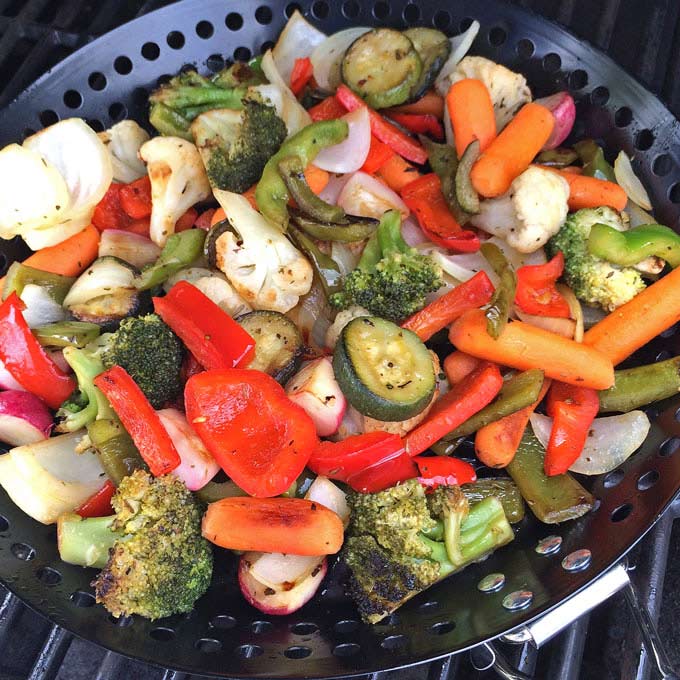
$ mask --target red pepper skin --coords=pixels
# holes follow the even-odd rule
[[[288,399],[283,388],[271,377],[260,371],[241,369],[229,369],[202,372],[191,377],[186,384],[184,396],[188,421],[217,461],[231,479],[252,497],[264,498],[283,494],[301,473],[318,444],[315,425],[303,409]]]
[[[115,485],[108,479],[103,486],[89,498],[78,507],[75,512],[83,518],[94,517],[104,517],[113,514],[113,509],[111,504],[111,500],[116,490]]]
[[[558,252],[549,262],[541,265],[526,265],[517,269],[517,284],[515,301],[522,311],[528,314],[566,318],[570,318],[570,309],[568,303],[555,287],[556,280],[562,275],[564,267],[564,256],[562,252]]]
[[[201,213],[194,222],[194,227],[202,229],[206,231],[210,229],[213,216],[216,211],[217,210],[213,208],[209,208]]]
[[[457,458],[438,456],[431,457],[421,456],[417,456],[413,459],[416,464],[420,473],[419,482],[423,485],[433,489],[441,485],[460,485],[476,481],[477,477],[474,468],[469,464]]]
[[[160,476],[169,473],[180,465],[180,458],[171,439],[157,414],[130,375],[121,366],[114,366],[95,378],[94,383],[105,395],[127,431],[133,440],[145,462],[154,476]]]
[[[202,366],[208,370],[246,366],[254,356],[255,342],[249,334],[217,305],[193,285],[185,281],[176,283],[165,297],[153,297],[154,310],[175,332]]]
[[[401,482],[417,477],[418,469],[409,455],[403,451],[397,457],[370,467],[350,477],[347,482],[353,490],[363,493],[374,493],[391,487]]]
[[[590,388],[578,387],[555,381],[548,392],[546,408],[548,415],[553,418],[553,424],[544,462],[544,469],[547,476],[553,476],[566,473],[582,452],[590,429],[599,409],[598,391]]]
[[[192,228],[195,224],[198,217],[198,212],[194,207],[190,208],[180,217],[175,225],[175,232],[178,233]]]
[[[313,122],[328,120],[333,120],[341,117],[347,113],[347,109],[342,105],[334,95],[328,97],[308,110]]]
[[[16,293],[12,293],[0,306],[0,358],[11,375],[28,391],[42,399],[51,408],[56,409],[69,397],[76,387],[76,382],[55,364],[32,334],[21,312],[26,307]]]
[[[371,142],[368,155],[361,170],[369,174],[373,174],[379,170],[387,161],[395,155],[391,148],[376,138],[375,136],[371,135]]]
[[[309,57],[296,59],[291,73],[290,84],[291,91],[297,96],[302,92],[313,76],[313,68],[312,63]]]
[[[491,402],[501,389],[503,382],[498,365],[484,361],[467,379],[456,385],[446,394],[436,401],[426,419],[406,436],[406,450],[412,457],[424,452],[433,444],[460,425]]]
[[[410,132],[416,134],[428,134],[438,141],[444,139],[444,129],[440,120],[435,116],[430,114],[391,113],[389,117],[394,121]]]
[[[353,476],[372,466],[388,462],[400,456],[404,451],[404,445],[399,435],[382,432],[371,432],[352,436],[338,442],[322,441],[312,454],[308,462],[308,467],[317,474],[341,481],[346,482]]]
[[[108,229],[126,230],[131,221],[129,216],[124,210],[121,204],[120,193],[124,185],[117,183],[112,183],[103,197],[95,208],[92,218],[92,223],[101,231]]]
[[[131,218],[136,219],[141,219],[150,216],[152,211],[151,183],[148,176],[143,177],[128,184],[121,185],[119,192],[119,196],[120,204],[125,213]]]
[[[387,145],[395,152],[404,158],[418,164],[425,164],[428,158],[427,153],[421,145],[366,105],[364,101],[343,84],[338,89],[335,96],[345,109],[350,112],[362,107],[368,108],[372,134]]]

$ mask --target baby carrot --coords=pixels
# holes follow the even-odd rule
[[[419,177],[418,169],[396,153],[380,167],[376,174],[380,178],[392,189],[397,192],[400,192],[402,188]]]
[[[616,183],[589,176],[576,174],[568,172],[564,169],[558,172],[569,183],[570,191],[568,202],[570,211],[575,211],[585,208],[594,208],[604,206],[608,206],[618,211],[622,211],[626,206],[628,199],[626,192]]]
[[[496,136],[496,125],[493,104],[488,90],[482,81],[471,78],[467,78],[454,83],[450,88],[446,97],[448,109],[453,129],[457,154],[460,159],[467,148],[474,140],[479,140],[481,151],[485,151]]]
[[[399,113],[425,115],[430,114],[435,116],[440,119],[444,116],[444,99],[439,94],[430,89],[425,95],[415,102],[386,109],[384,113],[388,116],[393,113]]]
[[[444,361],[443,366],[448,382],[452,385],[460,383],[477,368],[481,364],[481,360],[468,354],[459,350],[456,350],[447,356]]]

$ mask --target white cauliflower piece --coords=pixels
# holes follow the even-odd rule
[[[567,217],[568,209],[569,186],[567,181],[556,173],[542,168],[531,166],[513,181],[508,192],[498,198],[481,201],[480,211],[470,222],[487,232],[505,239],[509,245],[522,253],[531,253],[542,247],[551,237],[557,233]]]
[[[98,137],[106,147],[110,154],[114,181],[124,183],[130,183],[146,175],[146,169],[144,164],[140,159],[138,155],[140,148],[150,137],[146,131],[133,120],[123,120],[105,131],[98,133]]]
[[[355,318],[365,316],[371,316],[371,313],[360,305],[353,305],[348,308],[339,312],[336,316],[334,321],[327,330],[325,336],[325,346],[330,349],[334,349],[341,332],[348,323]]]
[[[176,223],[181,216],[195,204],[208,198],[211,194],[210,186],[200,154],[194,144],[181,138],[160,136],[151,139],[143,144],[139,151],[140,157],[146,162],[152,190],[152,212],[150,220],[150,239],[161,247],[174,232]]]
[[[452,83],[468,78],[481,80],[488,88],[494,108],[497,131],[502,130],[522,106],[532,100],[531,91],[524,76],[514,72],[502,65],[480,56],[466,56],[458,64],[452,78]]]
[[[290,242],[283,233],[252,207],[246,198],[238,194],[215,189],[215,195],[235,232],[227,231],[215,241],[217,265],[240,296],[255,309],[271,310],[285,313],[297,305],[300,297],[312,289],[313,271],[310,263]]]

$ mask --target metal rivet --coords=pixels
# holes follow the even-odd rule
[[[592,555],[591,551],[587,549],[581,549],[573,552],[566,556],[562,561],[562,566],[566,571],[573,572],[586,569],[591,564]]]
[[[515,611],[523,609],[529,606],[533,599],[533,592],[526,590],[518,590],[507,595],[502,601],[502,605],[506,610]]]
[[[552,535],[539,540],[535,548],[535,552],[542,555],[547,555],[555,553],[560,550],[563,540],[561,536]]]
[[[480,580],[477,585],[478,590],[485,593],[489,593],[496,592],[503,588],[506,579],[503,573],[491,573]]]
[[[528,642],[532,639],[532,634],[527,628],[523,627],[513,632],[509,633],[499,638],[504,642],[512,644],[522,644]]]

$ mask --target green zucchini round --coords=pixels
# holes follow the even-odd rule
[[[423,27],[406,29],[404,33],[412,42],[421,59],[422,67],[420,78],[411,91],[410,99],[415,101],[421,98],[433,85],[451,51],[451,44],[449,38],[439,30]]]
[[[389,321],[375,317],[358,317],[349,322],[343,330],[334,350],[333,366],[336,379],[348,401],[358,411],[364,415],[383,421],[402,421],[411,418],[424,410],[431,400],[435,390],[436,382],[432,358],[429,351],[416,334]]]

